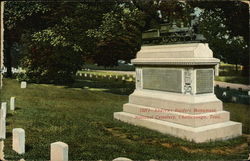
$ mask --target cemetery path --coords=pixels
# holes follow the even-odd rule
[[[220,85],[218,86],[225,88],[229,87],[233,89],[237,89],[242,88],[242,90],[249,91],[250,91],[250,85],[239,84],[233,83],[222,82],[218,81],[214,81],[215,86],[216,85]],[[115,73],[124,74],[135,75],[135,72],[133,71],[120,71],[104,70],[95,70],[93,71],[100,72],[105,72],[103,71],[108,72]]]
[[[249,91],[250,89],[250,85],[239,84],[231,83],[216,81],[215,80],[215,85],[219,85],[219,86],[224,88],[229,87],[233,89],[237,89],[242,88],[242,90],[246,90]]]

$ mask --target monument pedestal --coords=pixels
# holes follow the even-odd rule
[[[137,54],[137,58],[131,61],[136,65],[136,89],[129,97],[129,103],[123,105],[123,112],[118,112],[114,113],[114,118],[131,124],[141,126],[167,134],[182,138],[190,141],[199,142],[206,142],[212,140],[221,140],[236,137],[242,135],[242,127],[241,123],[230,121],[230,115],[228,111],[223,111],[222,102],[215,97],[213,83],[214,75],[214,66],[220,61],[212,57],[212,52],[206,44],[194,43],[196,44],[170,45],[146,46]]]
[[[210,141],[215,140],[222,140],[231,138],[236,137],[241,135],[241,130],[242,128],[241,123],[230,121],[199,127],[193,128],[195,127],[186,126],[178,124],[160,120],[156,119],[139,119],[137,118],[141,116],[125,112],[116,112],[115,114],[114,112],[114,117],[119,120],[135,125],[141,126],[154,130],[158,131],[164,134],[170,134],[170,135],[191,141],[193,141],[197,143]]]
[[[114,118],[134,125],[141,126],[167,134],[185,139],[190,141],[199,142],[206,142],[212,140],[222,140],[240,136],[242,132],[242,127],[241,123],[230,121],[230,113],[222,110],[222,102],[216,98],[215,94],[207,94],[192,96],[190,95],[174,94],[167,92],[144,90],[135,90],[134,93],[129,96],[129,103],[123,105],[123,112],[118,112],[114,113]]]

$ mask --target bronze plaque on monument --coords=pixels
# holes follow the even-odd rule
[[[159,68],[143,68],[143,89],[147,89],[165,91],[182,93],[182,70],[180,69]]]
[[[211,69],[197,69],[196,72],[196,92],[197,94],[208,93],[213,93],[213,70]]]

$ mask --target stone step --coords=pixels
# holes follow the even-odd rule
[[[149,129],[157,131],[164,134],[167,134],[187,140],[196,142],[196,143],[212,141],[217,140],[223,140],[239,136],[242,134],[242,124],[237,122],[229,121],[226,122],[209,125],[198,127],[191,127],[178,124],[160,120],[156,119],[138,119],[142,116],[124,112],[115,112],[114,114],[114,118],[121,121],[135,125],[145,127]]]
[[[147,118],[152,118],[156,119],[170,122],[193,127],[198,127],[213,124],[229,121],[230,119],[230,113],[226,111],[209,112],[209,113],[196,114],[196,115],[185,113],[181,111],[177,111],[151,107],[143,106],[128,103],[123,105],[123,111],[125,112],[143,116],[145,116],[147,120]],[[184,110],[188,110],[190,109],[186,109]]]
[[[204,111],[211,112],[215,112],[224,110],[223,109],[222,103],[219,99],[218,100],[214,94],[207,94],[196,96],[187,95],[181,94],[175,94],[166,92],[162,92],[150,90],[135,90],[129,97],[129,103],[133,104],[138,105],[157,108],[170,109],[175,111],[176,110],[182,110],[189,109],[192,111],[187,111],[183,113],[193,114],[204,113]],[[200,109],[196,111],[195,110],[195,109]]]

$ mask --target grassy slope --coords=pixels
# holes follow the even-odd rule
[[[4,79],[4,87],[1,99],[4,101],[9,100],[10,96],[16,96],[16,102],[17,110],[13,113],[8,110],[7,121],[7,138],[5,141],[5,158],[9,160],[12,159],[19,159],[23,157],[28,160],[35,159],[35,160],[44,159],[48,160],[50,153],[50,143],[58,141],[63,141],[69,145],[69,158],[72,160],[86,159],[91,160],[105,159],[110,160],[120,156],[127,157],[133,159],[147,160],[152,159],[165,159],[169,160],[178,159],[183,159],[187,160],[194,159],[224,159],[226,160],[247,158],[247,147],[245,147],[246,138],[240,137],[229,141],[200,144],[196,144],[184,141],[180,139],[161,134],[144,128],[137,127],[123,123],[113,119],[113,112],[118,111],[122,111],[122,105],[128,101],[128,97],[111,93],[97,92],[90,91],[86,89],[74,88],[69,88],[61,86],[29,84],[27,89],[20,89],[19,83],[14,80]],[[26,136],[26,152],[23,156],[19,156],[11,150],[11,132],[13,128],[20,128],[25,128]]]

